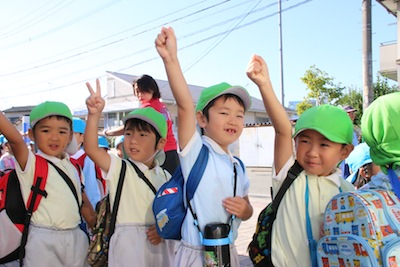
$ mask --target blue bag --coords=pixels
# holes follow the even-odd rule
[[[186,201],[184,195],[184,179],[180,165],[174,173],[169,181],[168,181],[159,188],[156,194],[153,204],[153,211],[156,221],[156,229],[160,236],[165,239],[181,240],[181,226],[185,218],[187,210]],[[207,146],[203,145],[198,157],[191,170],[186,185],[186,196],[188,202],[192,199],[206,167],[209,155]]]

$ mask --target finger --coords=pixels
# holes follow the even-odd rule
[[[94,95],[95,93],[89,82],[86,82],[86,85],[91,95]]]
[[[96,87],[97,89],[96,94],[99,96],[101,96],[101,91],[100,80],[98,79],[96,79]]]

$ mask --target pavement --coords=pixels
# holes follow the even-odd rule
[[[264,209],[271,200],[270,196],[271,170],[270,168],[247,168],[247,172],[250,180],[249,200],[253,208],[253,214],[251,218],[247,221],[243,221],[240,226],[238,232],[238,237],[235,242],[236,247],[239,255],[240,263],[240,267],[254,267],[248,255],[247,247],[251,240],[254,233],[257,222],[258,216],[262,209]]]

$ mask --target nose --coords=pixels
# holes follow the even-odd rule
[[[307,150],[307,155],[311,157],[316,157],[318,154],[318,145],[310,145],[309,148],[308,152]]]

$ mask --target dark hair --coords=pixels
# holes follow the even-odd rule
[[[209,119],[209,110],[215,103],[218,99],[222,98],[224,102],[228,100],[228,99],[232,99],[236,100],[239,104],[240,105],[244,108],[245,107],[244,103],[242,99],[236,95],[232,94],[224,94],[220,96],[219,96],[208,103],[205,108],[204,108],[202,112],[204,116],[205,116],[208,121]]]
[[[161,98],[161,96],[158,85],[154,79],[150,76],[145,74],[133,81],[132,85],[133,87],[134,93],[136,96],[135,89],[135,83],[139,89],[140,92],[144,92],[151,93],[153,94],[153,98],[157,99]]]
[[[152,125],[144,121],[139,119],[134,118],[126,121],[125,124],[124,130],[134,130],[150,132],[154,132],[156,136],[156,137],[155,148],[161,138],[160,134],[157,131]]]
[[[68,118],[63,116],[57,115],[51,115],[49,116],[48,116],[39,120],[34,126],[32,129],[32,131],[34,131],[36,126],[38,125],[38,123],[44,119],[55,117],[59,120],[63,120],[67,122],[69,124],[71,132],[73,128],[72,120],[71,120]]]

